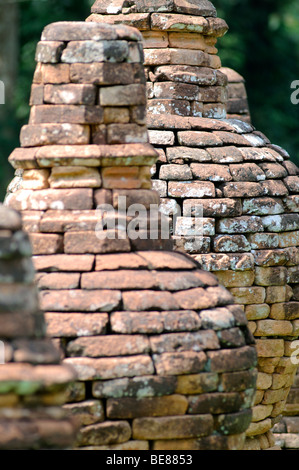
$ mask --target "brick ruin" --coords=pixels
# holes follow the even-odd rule
[[[62,22],[47,26],[37,47],[37,65],[32,88],[30,122],[21,129],[21,147],[15,150],[9,159],[14,168],[24,174],[6,200],[7,205],[21,212],[23,225],[31,241],[41,308],[45,315],[49,335],[60,348],[64,365],[71,365],[78,374],[65,409],[79,420],[82,426],[73,448],[128,450],[242,449],[252,416],[252,405],[256,387],[256,348],[242,307],[234,304],[233,295],[222,286],[214,275],[201,269],[197,261],[187,254],[173,251],[173,240],[163,236],[162,222],[169,219],[158,212],[160,201],[157,191],[152,189],[151,170],[159,155],[149,143],[146,121],[146,82],[143,65],[142,36],[135,28],[83,22],[73,23]],[[134,204],[142,204],[145,209],[136,225]],[[120,210],[124,199],[133,212]],[[117,226],[113,225],[116,210],[118,218]]]
[[[61,364],[59,351],[45,334],[46,326],[44,316],[39,307],[37,290],[34,281],[35,272],[31,258],[31,248],[28,237],[22,230],[22,221],[19,213],[0,204],[0,264],[1,268],[0,279],[0,441],[0,450],[21,450],[67,449],[73,444],[77,431],[77,424],[62,407],[66,402],[69,388],[76,377],[74,371],[70,366]]]
[[[114,24],[121,23],[139,28],[143,36],[148,98],[148,124],[150,141],[159,153],[159,160],[152,170],[153,187],[159,192],[161,199],[161,210],[175,219],[174,236],[177,248],[191,254],[205,270],[213,272],[234,297],[235,301],[245,312],[256,341],[259,371],[252,422],[247,432],[246,449],[265,449],[272,446],[271,428],[280,420],[297,367],[296,361],[292,361],[294,340],[298,338],[299,300],[298,282],[299,240],[299,171],[285,150],[271,142],[249,122],[227,118],[227,77],[220,69],[221,65],[215,43],[228,29],[226,23],[217,17],[216,10],[209,1],[168,0],[162,7],[156,1],[136,0],[132,2],[96,0],[87,21]],[[203,225],[202,236],[197,236],[197,227],[189,221],[191,216],[202,214]]]

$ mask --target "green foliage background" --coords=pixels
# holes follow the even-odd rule
[[[230,28],[226,36],[218,41],[219,52],[223,65],[234,68],[245,77],[253,124],[269,138],[271,142],[282,146],[290,153],[292,160],[299,164],[299,105],[293,105],[290,100],[292,82],[299,79],[299,0],[213,0],[218,12],[218,16],[226,20]],[[84,20],[89,14],[93,0],[24,0],[18,0],[20,12],[19,37],[20,47],[18,78],[13,100],[1,107],[0,120],[0,200],[3,200],[7,186],[13,175],[13,170],[7,162],[8,156],[14,148],[19,146],[20,127],[28,122],[30,89],[35,66],[34,58],[36,45],[39,40],[43,27],[52,22],[61,21]]]

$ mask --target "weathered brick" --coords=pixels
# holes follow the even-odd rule
[[[129,49],[128,42],[123,40],[107,41],[109,40],[96,41],[92,40],[80,41],[68,41],[68,43],[61,56],[61,62],[70,64],[79,63],[106,62],[123,62],[129,57]]]
[[[204,436],[204,435],[208,435],[212,432],[213,426],[213,419],[211,414],[206,414],[204,415],[199,415],[176,417],[138,418],[133,421],[133,438],[144,439],[180,439]]]
[[[49,104],[38,106],[33,106],[31,109],[29,123],[31,126],[44,125],[49,123],[55,123],[57,128],[57,124],[64,124],[61,129],[60,134],[63,139],[63,131],[69,131],[67,125],[95,124],[103,122],[103,108],[99,106],[65,104],[58,104],[54,106]],[[55,130],[50,127],[48,132],[55,132]],[[88,129],[85,125],[85,132],[86,134]],[[76,142],[71,142],[71,144],[76,144]]]
[[[45,291],[40,292],[40,299],[41,307],[44,311],[51,312],[91,312],[110,311],[117,308],[121,299],[121,295],[119,291],[110,291],[106,290],[88,291],[75,290],[69,291],[65,290],[53,291]]]
[[[165,310],[175,310],[179,309],[179,305],[175,298],[171,293],[167,292],[159,292],[147,290],[140,291],[123,292],[123,301],[125,310],[137,311],[141,311],[150,309]]]
[[[177,393],[175,390],[176,386],[176,376],[154,376],[144,375],[139,377],[114,379],[102,381],[94,381],[92,385],[92,393],[94,397],[103,398],[114,398],[114,399],[126,397],[133,397],[140,398],[165,396]]]
[[[100,88],[99,97],[99,101],[102,106],[128,106],[145,105],[145,86],[140,84],[130,84],[128,85],[117,85],[109,87],[104,87]]]
[[[236,303],[239,304],[249,305],[252,304],[260,304],[264,303],[266,295],[266,292],[264,287],[258,287],[252,286],[254,287],[247,287],[231,288],[230,291],[231,293],[234,297]]]
[[[206,349],[219,349],[219,342],[216,334],[211,330],[206,330],[187,334],[185,333],[173,333],[164,335],[154,336],[150,337],[150,342],[151,350],[155,353],[176,352],[176,351],[180,352],[184,351],[195,350],[196,349],[198,351]]]
[[[63,253],[63,238],[61,235],[53,234],[45,234],[31,233],[30,236],[30,240],[32,247],[32,251],[33,255],[52,255],[58,253]]]
[[[79,357],[101,357],[122,356],[142,354],[149,351],[149,342],[147,338],[141,335],[106,335],[102,337],[98,336],[85,338],[78,338],[68,343],[67,350],[69,356]]]
[[[218,163],[233,163],[242,162],[243,160],[243,155],[239,149],[237,147],[233,146],[223,146],[225,147],[217,148],[207,148],[207,152],[211,157],[213,162]]]
[[[117,399],[113,398],[107,399],[107,417],[111,419],[130,419],[154,416],[168,416],[183,415],[186,413],[188,406],[188,400],[183,395],[170,395],[165,397],[143,398],[128,398],[124,397]]]
[[[296,320],[299,316],[299,303],[297,302],[281,302],[283,303],[278,303],[271,305],[271,310],[270,317],[276,320]]]
[[[44,102],[54,104],[65,104],[88,105],[94,105],[96,97],[96,89],[93,85],[89,84],[76,84],[54,85],[49,84],[44,86]]]
[[[97,400],[87,400],[80,403],[73,403],[64,405],[64,409],[70,414],[68,415],[75,417],[79,421],[81,425],[89,425],[100,422],[104,421],[105,417],[104,409],[102,401]]]
[[[89,127],[87,126],[75,124],[67,124],[69,123],[61,124],[50,123],[46,124],[26,125],[22,127],[21,132],[20,139],[22,147],[31,147],[43,145],[61,144],[65,144],[69,145],[74,144],[89,144]]]
[[[58,255],[34,256],[33,259],[34,266],[37,271],[53,272],[60,271],[79,271],[79,272],[91,270],[94,262],[94,256],[89,254],[85,255],[78,255],[56,254]]]
[[[256,345],[258,357],[270,358],[279,356],[279,357],[283,356],[284,352],[284,340],[282,339],[268,339],[264,338],[266,339],[256,339]]]
[[[104,423],[94,424],[87,426],[81,428],[79,437],[78,438],[81,447],[82,446],[93,445],[93,446],[109,444],[115,444],[125,442],[129,440],[131,436],[131,428],[128,422],[124,421],[105,421]]]
[[[255,282],[258,285],[269,286],[273,285],[282,286],[286,284],[287,276],[287,269],[284,267],[266,267],[268,268],[260,267],[256,267],[255,272],[256,275]]]
[[[245,391],[248,389],[255,389],[257,380],[257,370],[253,368],[253,370],[223,373],[221,377],[221,384],[224,392],[236,392]]]
[[[261,187],[261,183],[253,182],[243,182],[239,182],[223,183],[222,188],[223,196],[228,198],[233,197],[241,198],[245,195],[248,197],[257,197],[263,195],[263,188]]]
[[[195,374],[203,371],[207,359],[205,353],[202,351],[198,352],[188,351],[184,351],[182,352],[177,352],[158,354],[153,355],[154,364],[158,375],[179,375],[188,373]]]
[[[36,51],[35,58],[37,62],[48,63],[55,63],[59,62],[63,51],[65,47],[65,44],[61,41],[40,41],[37,46]]]
[[[218,374],[214,373],[204,373],[199,374],[191,374],[178,376],[177,379],[176,393],[188,394],[195,394],[211,392],[217,390],[219,379]]]
[[[222,141],[215,135],[213,133],[198,131],[179,131],[178,134],[178,140],[180,145],[184,145],[193,147],[197,147],[216,146],[222,145]]]
[[[284,286],[276,286],[268,287],[266,290],[266,301],[268,304],[279,303],[287,301],[291,299],[292,297],[292,291],[290,287],[288,286],[282,285]]]
[[[186,162],[204,162],[211,161],[211,157],[206,150],[197,148],[187,147],[182,146],[178,147],[166,148],[167,159],[169,163],[175,163],[179,160]]]
[[[252,286],[254,282],[255,278],[254,272],[250,271],[244,271],[238,272],[229,270],[227,271],[221,271],[217,272],[217,277],[219,281],[223,286],[232,288],[233,287],[241,287]]]
[[[72,82],[76,83],[100,85],[107,85],[111,86],[116,85],[128,85],[134,83],[145,81],[144,72],[140,64],[116,63],[103,63],[105,62],[98,63],[94,62],[89,64],[75,63],[70,65],[70,77]]]
[[[116,357],[102,358],[68,358],[64,360],[64,364],[70,364],[75,370],[79,380],[92,380],[97,379],[101,380],[114,379],[124,377],[131,377],[149,375],[154,373],[153,363],[150,357],[146,355],[138,355],[136,356],[114,358]]]
[[[52,337],[71,337],[73,338],[79,336],[92,336],[98,334],[100,335],[105,333],[105,330],[108,323],[108,314],[90,314],[82,313],[84,314],[76,313],[46,313],[45,317],[48,335]]]
[[[289,176],[284,179],[284,182],[286,186],[290,192],[294,192],[298,193],[299,189],[299,177],[297,176]]]
[[[203,164],[191,163],[190,167],[194,178],[196,179],[205,180],[216,182],[222,181],[231,181],[232,178],[229,170],[227,166],[222,165],[212,164]]]
[[[160,167],[159,178],[163,180],[182,180],[184,181],[192,179],[192,173],[190,167],[187,165],[183,165],[170,164],[166,165],[163,165]]]
[[[154,96],[159,99],[172,99],[193,101],[194,100],[200,100],[199,86],[185,83],[176,83],[169,81],[171,82],[158,82],[154,83]]]
[[[244,235],[220,235],[213,238],[214,250],[217,252],[233,252],[237,253],[250,251],[251,247],[247,239]]]
[[[130,243],[128,238],[124,239],[117,239],[117,234],[113,232],[113,239],[109,238],[100,239],[95,231],[76,231],[72,232],[66,232],[64,236],[64,249],[65,253],[70,254],[106,253],[113,252],[126,252],[130,251]]]
[[[52,168],[51,175],[49,179],[50,187],[55,189],[84,187],[85,188],[97,188],[101,186],[101,177],[97,168],[89,168],[77,166],[64,166],[62,167],[56,167]]]
[[[165,113],[172,115],[185,116],[189,116],[191,111],[190,102],[186,100],[172,99],[150,99],[148,102],[148,112],[155,115]]]
[[[198,182],[200,181],[193,182],[169,182],[168,187],[168,195],[178,198],[182,197],[185,198],[194,198],[211,197],[215,197],[215,188],[213,182]]]
[[[257,328],[255,332],[255,336],[287,336],[292,334],[293,330],[292,323],[289,321],[282,321],[274,320],[268,319],[270,320],[259,320],[257,323]]]
[[[49,183],[48,179],[50,175],[49,170],[43,169],[33,169],[31,170],[24,170],[22,177],[22,181],[21,185],[22,189],[26,190],[27,189],[40,190],[49,188]]]
[[[243,214],[263,216],[280,214],[284,212],[284,208],[282,200],[283,199],[277,198],[262,197],[264,198],[243,199]]]
[[[250,233],[261,232],[264,230],[261,218],[256,216],[243,216],[235,218],[228,218],[217,221],[217,228],[220,233]]]
[[[36,275],[36,281],[39,289],[51,289],[55,290],[66,289],[74,289],[79,288],[80,277],[80,273],[41,273]]]
[[[68,64],[63,64],[60,63],[56,64],[41,64],[41,77],[42,83],[47,84],[66,84],[70,82],[70,70]]]
[[[154,130],[149,130],[148,132],[149,136],[149,140],[152,145],[170,145],[170,146],[174,144],[175,139],[175,135],[172,131]]]
[[[285,265],[289,259],[289,253],[285,250],[252,250],[253,255],[255,264],[258,266],[268,267],[275,266]]]
[[[218,351],[211,351],[207,353],[208,358],[210,362],[210,368],[211,372],[229,372],[240,371],[252,368],[256,363],[256,353],[255,348],[249,346],[245,346],[238,349],[230,349]]]
[[[262,249],[260,250],[277,248],[279,244],[280,237],[281,236],[273,233],[254,233],[248,235],[248,240],[250,243],[253,250],[257,250]]]
[[[183,201],[183,215],[187,215],[191,216],[195,215],[198,209],[203,211],[203,217],[236,217],[242,215],[242,209],[241,204],[239,200],[230,199],[226,198],[227,199],[216,198],[218,199],[203,199],[199,200],[195,199],[188,199]]]
[[[193,396],[188,398],[189,403],[189,407],[188,412],[192,414],[206,413],[206,410],[213,414],[228,413],[239,411],[242,404],[242,399],[240,394],[231,392],[227,393],[221,393],[213,392],[215,393],[201,394],[197,396]]]

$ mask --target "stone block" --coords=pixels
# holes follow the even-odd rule
[[[182,395],[169,395],[169,396],[149,398],[143,398],[139,399],[126,397],[118,398],[109,398],[107,401],[107,417],[111,419],[128,419],[141,418],[145,416],[149,417],[185,415],[188,407],[188,400]]]
[[[213,429],[213,419],[211,414],[206,414],[204,415],[183,416],[179,417],[157,417],[159,418],[150,417],[138,418],[133,421],[133,438],[144,439],[180,439],[204,436],[205,435],[209,435]]]

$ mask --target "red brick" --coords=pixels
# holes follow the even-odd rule
[[[133,421],[133,438],[137,439],[148,439],[152,440],[159,439],[182,439],[202,436],[211,434],[213,429],[213,420],[212,415],[208,414],[204,414],[206,415],[173,417],[148,417],[138,418]]]
[[[119,399],[108,399],[107,404],[107,416],[111,419],[133,419],[139,417],[150,416],[185,415],[188,405],[187,399],[181,395],[170,395],[170,396],[138,399],[134,398],[128,398],[124,397]]]
[[[32,247],[32,251],[33,255],[37,255],[48,254],[50,255],[63,252],[63,238],[61,235],[51,234],[42,234],[34,233],[30,235],[30,240]]]
[[[68,64],[63,64],[60,63],[56,64],[41,64],[41,79],[42,83],[47,84],[47,83],[52,84],[66,84],[70,82],[70,69]]]
[[[131,270],[119,270],[117,271],[104,271],[93,273],[86,273],[82,275],[81,283],[82,289],[96,289],[100,288],[125,290],[130,289],[151,289],[157,287],[158,283],[153,274],[148,271],[138,270],[138,272]]]
[[[193,147],[197,147],[216,146],[222,145],[222,141],[215,135],[213,133],[197,131],[179,131],[178,136],[179,144]]]
[[[196,198],[211,197],[215,197],[215,188],[212,182],[189,181],[191,182],[169,182],[168,187],[168,195],[177,198]]]
[[[68,356],[81,357],[87,356],[88,357],[102,357],[123,356],[127,356],[141,354],[149,352],[149,342],[147,337],[142,335],[106,335],[102,336],[97,336],[85,338],[78,338],[68,343],[67,348]]]
[[[206,363],[207,358],[205,353],[202,351],[198,352],[190,351],[186,351],[182,352],[174,352],[170,353],[168,352],[161,354],[154,354],[153,357],[156,370],[158,375],[172,375],[191,374],[195,374],[200,372],[204,370]]]
[[[121,299],[121,295],[119,291],[98,290],[94,291],[68,290],[52,291],[45,291],[40,292],[40,302],[42,310],[49,312],[91,312],[110,311],[117,308]]]
[[[208,358],[210,362],[210,368],[212,372],[230,372],[243,370],[250,369],[256,365],[257,356],[256,353],[255,348],[249,346],[245,346],[237,349],[230,349],[218,351],[212,351],[207,353]]]
[[[80,273],[50,273],[46,274],[45,273],[41,274],[37,274],[36,277],[37,284],[39,289],[49,289],[53,290],[68,289],[74,289],[79,288],[80,277]]]
[[[104,122],[103,108],[100,106],[80,105],[66,104],[57,104],[54,106],[51,104],[46,104],[41,106],[35,106],[31,108],[30,117],[29,122],[31,126],[36,125],[40,125],[48,123],[55,123],[57,129],[57,124],[67,124],[78,125],[102,123]],[[77,132],[82,134],[83,128],[76,127],[72,133]],[[60,133],[62,139],[64,130],[62,126]],[[87,134],[88,129],[85,125],[85,134]],[[50,144],[59,142],[51,141]],[[77,144],[74,140],[71,144]],[[48,131],[51,132],[51,126]],[[84,141],[83,143],[88,143],[88,141]],[[67,129],[65,125],[65,130]],[[82,137],[80,137],[81,141]]]
[[[68,337],[72,338],[82,336],[87,336],[100,335],[104,334],[108,323],[108,315],[103,313],[99,314],[93,313],[94,314],[80,313],[46,313],[45,317],[48,335],[52,337]]]
[[[56,255],[38,256],[34,256],[33,259],[34,266],[37,271],[53,272],[62,271],[89,271],[92,269],[94,261],[94,255],[76,255],[58,254]]]
[[[138,355],[136,356],[123,357],[93,358],[68,358],[64,360],[64,364],[72,366],[76,372],[79,380],[93,380],[98,379],[102,381],[110,379],[126,377],[134,377],[154,374],[154,369],[152,359],[147,355]]]
[[[190,167],[194,178],[202,180],[207,180],[215,182],[231,181],[232,177],[230,173],[229,168],[223,165],[211,164],[201,164],[191,163]]]
[[[141,291],[123,292],[123,301],[124,309],[127,310],[140,311],[156,309],[159,310],[177,310],[179,307],[174,297],[171,293],[167,292],[161,292],[146,290]]]
[[[97,236],[97,232],[93,231],[81,231],[79,232],[69,232],[65,233],[64,240],[64,249],[65,253],[74,254],[102,253],[117,252],[126,252],[130,251],[130,242],[128,238],[124,239],[118,239],[115,235],[115,238],[111,239],[108,238],[100,239]]]
[[[135,83],[142,81],[144,81],[144,72],[141,64],[115,63],[95,63],[87,64],[77,63],[70,65],[70,73],[71,81],[75,83],[80,83],[84,84],[88,83],[96,85],[123,85]],[[138,75],[141,78],[138,80]]]
[[[31,147],[43,145],[60,144],[89,144],[89,127],[87,126],[75,124],[64,124],[48,123],[50,124],[24,125],[21,130],[20,140],[22,147]]]

